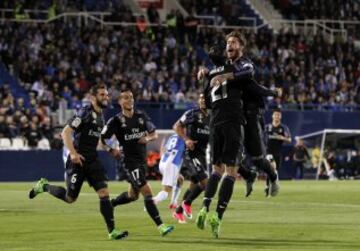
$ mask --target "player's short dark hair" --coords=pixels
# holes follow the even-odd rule
[[[238,31],[234,31],[230,32],[230,33],[226,35],[226,42],[230,37],[234,37],[237,38],[241,45],[243,45],[245,47],[247,42],[243,34]]]
[[[107,86],[104,84],[97,84],[93,86],[92,86],[90,90],[90,94],[94,96],[96,96],[99,89],[107,89]]]
[[[223,65],[225,62],[225,58],[223,54],[224,48],[220,45],[215,45],[210,47],[208,55],[213,64],[215,64],[217,66]]]
[[[276,112],[282,113],[281,109],[279,108],[274,108],[273,111],[273,113]]]
[[[122,97],[122,94],[126,92],[133,92],[133,91],[130,87],[126,87],[126,88],[120,90],[120,96],[119,94],[118,99],[119,101]]]
[[[126,92],[130,92],[128,91],[132,92],[132,89],[130,87],[126,87],[126,88],[120,90],[120,93]]]

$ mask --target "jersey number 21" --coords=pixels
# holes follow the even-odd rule
[[[211,91],[211,100],[212,102],[216,102],[218,100],[227,98],[227,81],[225,81],[218,85],[213,87]]]

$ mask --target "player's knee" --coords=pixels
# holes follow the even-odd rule
[[[164,191],[168,193],[170,193],[172,190],[172,186],[164,186]]]
[[[213,172],[218,174],[222,176],[223,175],[225,171],[225,167],[222,165],[214,165],[214,170]]]
[[[131,199],[133,201],[134,201],[138,200],[139,196],[139,193],[129,193],[128,195],[130,200]]]
[[[109,192],[107,188],[104,188],[99,190],[98,189],[97,193],[99,197],[100,198],[104,198],[109,197]]]
[[[208,180],[207,178],[202,180],[201,180],[199,184],[202,189],[205,190]]]
[[[148,196],[152,196],[152,191],[150,186],[147,182],[146,184],[142,186],[140,190],[141,194],[145,197]]]
[[[226,170],[226,175],[231,176],[235,178],[237,178],[237,168],[233,167],[227,167]]]
[[[184,177],[183,176],[179,176],[177,180],[177,186],[180,187],[182,186],[184,181]]]

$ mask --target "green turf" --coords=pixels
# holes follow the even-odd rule
[[[143,210],[143,200],[115,208],[117,228],[129,230],[130,235],[126,240],[108,241],[102,217],[98,211],[98,200],[95,193],[85,184],[76,204],[68,205],[46,194],[41,194],[33,200],[28,199],[28,191],[34,183],[0,183],[0,250],[131,250],[166,250],[170,251],[185,250],[193,251],[208,250],[333,250],[360,250],[360,181],[339,181],[335,182],[321,181],[281,182],[281,191],[278,197],[268,199],[263,196],[263,182],[257,182],[253,195],[249,198],[244,198],[244,184],[238,182],[222,224],[220,238],[216,240],[212,238],[209,227],[202,231],[197,229],[193,220],[184,225],[176,224],[176,230],[168,236],[162,238],[147,214]],[[160,205],[161,214],[165,222],[175,224],[167,208],[168,201]],[[127,189],[127,183],[111,182],[110,188],[113,195]],[[194,203],[194,215],[199,210],[201,198]],[[152,182],[153,189],[157,192],[161,183]]]

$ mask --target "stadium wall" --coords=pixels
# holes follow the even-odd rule
[[[52,181],[64,181],[64,166],[62,158],[62,151],[57,151],[53,150],[49,151],[35,150],[30,150],[28,151],[0,151],[0,182],[27,181],[35,181],[42,177],[44,177]],[[100,150],[99,155],[100,160],[106,169],[110,180],[115,180],[116,172],[116,161],[106,152]],[[280,179],[287,179],[291,178],[291,161],[284,161],[280,173]],[[284,154],[287,154],[291,150],[290,147],[284,147]]]
[[[360,129],[360,112],[329,111],[295,111],[283,111],[283,123],[287,125],[289,128],[293,137],[325,129]],[[165,107],[156,107],[152,108],[146,107],[142,107],[139,109],[145,110],[157,127],[159,129],[171,129],[173,125],[186,110],[169,108]],[[269,111],[265,113],[265,122],[267,123],[271,122],[271,112]],[[112,109],[107,112],[106,117],[111,116],[119,112],[117,109]]]
[[[62,158],[62,151],[50,150],[52,151],[31,150],[27,151],[0,151],[0,181],[33,181],[37,180],[41,177],[45,177],[50,180],[55,181],[60,181],[64,180],[64,166]],[[115,180],[115,167],[116,161],[106,152],[99,152],[99,156],[101,161],[107,170],[110,180]]]
[[[62,151],[50,151],[32,150],[30,151],[0,151],[0,181],[31,181],[36,180],[40,177],[46,177],[51,180],[63,180],[64,174],[62,155]],[[283,114],[283,122],[289,126],[293,138],[298,135],[309,133],[327,128],[356,129],[360,129],[360,112],[345,112],[297,111],[285,111]],[[147,108],[146,111],[152,118],[154,122],[159,129],[169,129],[172,125],[182,114],[185,110],[151,108]],[[115,168],[116,162],[105,152],[99,152],[100,158],[107,170],[110,180],[115,179]],[[291,161],[284,161],[280,173],[280,178],[286,179],[291,177]],[[284,156],[287,156],[291,149],[291,144],[284,147]],[[118,112],[116,109],[107,111],[107,117]],[[271,113],[267,112],[265,115],[267,122],[271,121]],[[149,148],[153,148],[151,145]]]

